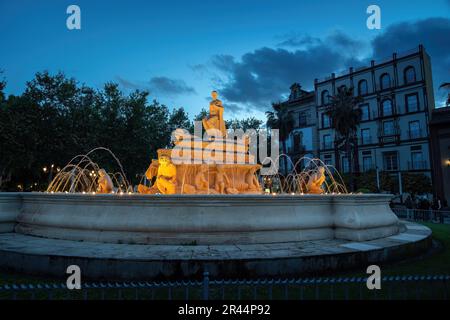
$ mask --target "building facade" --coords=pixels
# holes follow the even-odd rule
[[[290,95],[288,100],[275,106],[275,108],[286,107],[293,120],[293,127],[286,140],[286,152],[291,161],[287,161],[288,171],[292,171],[295,166],[303,167],[308,163],[307,159],[315,157],[317,154],[318,148],[317,123],[315,99],[315,95],[313,91],[303,91],[298,83],[294,83],[290,88]],[[280,161],[281,170],[284,171],[284,161]]]
[[[446,199],[447,205],[450,204],[450,107],[438,108],[433,110],[430,125],[431,142],[433,175],[433,185],[435,190],[435,194],[442,200]]]
[[[307,127],[313,131],[311,152],[325,163],[334,166],[341,172],[350,172],[346,153],[336,146],[336,133],[326,112],[331,101],[330,97],[335,95],[340,87],[354,88],[354,95],[363,98],[359,106],[362,116],[357,134],[358,140],[352,172],[362,172],[377,169],[395,174],[403,172],[413,172],[422,173],[432,178],[429,125],[434,104],[431,64],[430,58],[422,45],[416,49],[399,55],[395,53],[390,57],[381,61],[371,61],[370,66],[354,69],[352,68],[338,75],[333,73],[324,80],[315,80],[313,92],[303,92],[297,100],[292,97],[292,86],[290,99],[284,103],[290,105],[293,113],[304,113],[313,115],[309,121],[312,125]],[[290,137],[288,142],[294,149],[296,142]],[[301,96],[310,98],[314,95],[314,102],[306,101]],[[289,137],[300,127],[298,126]]]

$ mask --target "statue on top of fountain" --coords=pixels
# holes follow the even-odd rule
[[[224,119],[224,108],[216,91],[212,91],[212,100],[209,107],[209,116],[202,119],[203,128],[208,132],[204,137],[194,135],[183,129],[176,129],[172,134],[173,149],[158,149],[158,161],[153,159],[145,175],[151,183],[149,187],[141,183],[138,187],[138,192],[142,194],[152,194],[156,193],[169,194],[256,194],[263,193],[255,172],[260,169],[261,165],[256,163],[254,156],[249,151],[249,138],[236,139],[228,137]]]
[[[326,177],[325,176],[325,169],[323,166],[319,166],[315,172],[311,175],[307,183],[307,187],[308,193],[313,194],[320,194],[324,193],[322,186],[325,181]]]
[[[209,108],[209,116],[201,120],[206,131],[213,129],[218,130],[222,133],[222,137],[226,137],[227,133],[225,123],[223,116],[224,112],[224,108],[221,100],[217,99],[218,95],[217,91],[212,91],[211,95],[213,99],[210,103]]]

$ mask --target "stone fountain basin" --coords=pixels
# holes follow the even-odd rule
[[[392,195],[372,194],[323,195],[128,195],[49,194],[45,193],[0,193],[0,232],[12,232],[48,238],[113,243],[138,244],[246,244],[291,242],[326,239],[341,239],[359,241],[365,241],[390,236],[400,232],[401,225],[389,206]]]

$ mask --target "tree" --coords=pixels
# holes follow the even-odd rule
[[[240,119],[242,120],[237,119],[227,120],[226,123],[226,127],[229,129],[238,130],[236,129],[241,129],[245,132],[249,129],[253,129],[257,131],[258,131],[263,123],[263,121],[255,118],[256,117],[248,117],[250,118]]]
[[[345,151],[347,157],[350,176],[351,177],[353,170],[353,163],[357,166],[356,156],[354,157],[357,144],[357,139],[356,132],[361,119],[361,111],[358,107],[358,105],[362,100],[361,96],[354,97],[354,89],[343,86],[339,88],[337,94],[331,97],[331,105],[326,109],[326,113],[331,119],[332,126],[336,132],[335,142],[337,146]],[[354,189],[352,178],[350,178],[350,189]]]
[[[276,104],[272,103],[272,107],[274,111],[266,111],[267,122],[266,123],[268,128],[273,129],[279,129],[279,138],[281,142],[282,146],[282,151],[283,155],[287,155],[286,140],[293,127],[295,123],[294,119],[291,113],[285,105],[280,103]],[[283,156],[284,172],[285,176],[288,174],[287,161],[286,156]]]
[[[450,90],[450,83],[446,82],[448,83],[442,83],[439,88],[439,89],[444,88],[446,88],[449,92]],[[446,107],[449,107],[450,105],[450,91],[447,96],[446,105]]]
[[[431,179],[427,176],[421,173],[402,173],[403,191],[407,192],[411,195],[412,199],[415,199],[417,195],[423,194],[432,193],[432,188]]]
[[[3,91],[6,86],[6,81],[2,78],[0,78],[0,104],[5,98],[4,93]],[[0,77],[3,73],[3,70],[0,69]]]

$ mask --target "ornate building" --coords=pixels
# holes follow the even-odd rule
[[[330,102],[330,97],[336,94],[339,86],[354,87],[354,94],[362,97],[362,102],[358,105],[363,115],[357,132],[358,138],[355,166],[352,172],[362,172],[378,168],[396,175],[400,172],[417,172],[432,177],[432,165],[430,153],[430,135],[429,124],[432,111],[435,107],[430,58],[422,45],[417,48],[401,54],[394,53],[390,58],[379,61],[372,60],[369,66],[349,69],[339,74],[334,74],[322,80],[315,79],[313,92],[303,91],[297,83],[292,86],[289,99],[281,104],[288,105],[296,120],[296,124],[287,141],[290,156],[297,156],[297,149],[303,154],[310,154],[320,158],[327,164],[335,166],[338,170],[345,173],[349,171],[346,155],[335,146],[335,131],[331,126],[331,120],[325,112]],[[298,133],[303,133],[303,142],[294,136]],[[305,136],[308,136],[309,146],[305,142]]]
[[[288,100],[274,106],[275,108],[287,107],[292,116],[294,123],[292,130],[286,139],[287,153],[294,163],[288,162],[288,171],[292,170],[294,164],[298,162],[298,166],[304,166],[305,164],[302,160],[301,164],[298,160],[302,157],[314,157],[317,153],[317,136],[315,102],[315,95],[313,91],[304,91],[298,83],[294,83],[290,88],[290,95]],[[283,167],[284,162],[280,160],[280,166]]]
[[[351,68],[346,72],[339,75],[333,74],[323,81],[315,80],[315,88],[318,120],[319,144],[319,157],[329,164],[334,165],[343,172],[349,171],[346,155],[338,151],[334,144],[335,132],[330,126],[331,122],[324,111],[329,102],[329,96],[334,95],[340,86],[355,87],[355,95],[360,95],[364,99],[358,106],[362,113],[362,120],[358,129],[357,165],[352,171],[366,171],[377,168],[381,170],[394,173],[406,171],[421,172],[431,177],[430,145],[429,136],[429,121],[432,109],[434,109],[434,101],[430,59],[422,45],[418,49],[401,55],[393,54],[391,58],[380,62],[372,61],[370,66],[356,69]]]

